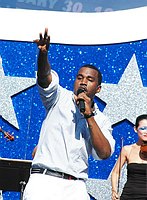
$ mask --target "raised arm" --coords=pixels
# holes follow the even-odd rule
[[[46,28],[43,36],[41,32],[39,35],[40,38],[36,40],[33,41],[37,44],[39,51],[37,63],[38,65],[38,69],[37,73],[38,83],[41,87],[46,88],[48,87],[52,80],[51,72],[51,68],[48,58],[48,52],[50,44],[50,36],[48,34],[48,29]]]

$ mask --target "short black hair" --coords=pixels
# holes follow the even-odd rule
[[[147,114],[143,114],[141,115],[136,118],[135,127],[137,128],[139,126],[139,122],[145,119],[147,120]]]
[[[82,66],[81,65],[80,69],[84,67],[90,68],[96,70],[98,73],[98,85],[101,85],[102,81],[102,75],[100,71],[96,66],[90,64],[86,64]]]

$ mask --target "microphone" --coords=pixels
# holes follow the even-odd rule
[[[84,113],[85,111],[85,103],[83,99],[79,99],[79,103],[78,106],[80,110],[81,113]],[[83,92],[85,92],[85,90],[80,88],[77,90],[77,95],[78,95]]]

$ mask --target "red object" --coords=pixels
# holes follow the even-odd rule
[[[14,141],[14,136],[10,134],[11,133],[4,131],[0,126],[0,132],[1,132],[5,135],[3,136],[9,140],[7,141]]]

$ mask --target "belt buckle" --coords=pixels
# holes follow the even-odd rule
[[[43,174],[46,174],[47,173],[47,169],[44,169]]]
[[[68,178],[68,180],[72,180],[73,179],[71,175],[69,175]]]

